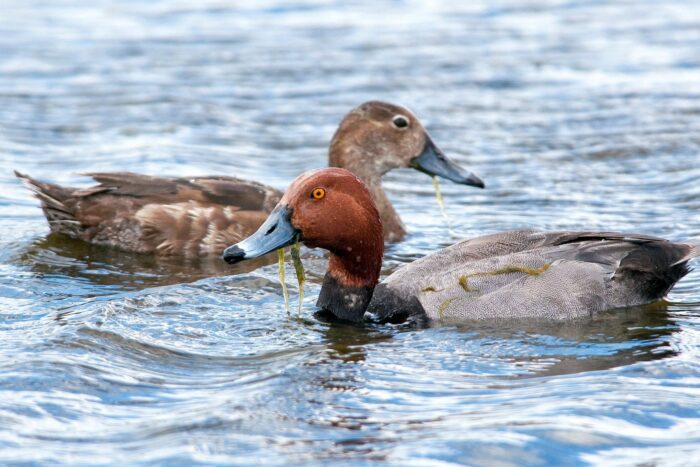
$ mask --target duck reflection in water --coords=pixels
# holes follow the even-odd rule
[[[375,347],[405,334],[432,328],[435,332],[447,332],[447,337],[467,344],[471,341],[479,341],[475,348],[483,351],[485,341],[494,352],[486,357],[509,362],[520,369],[512,369],[503,378],[515,379],[572,374],[616,368],[639,362],[664,359],[678,355],[671,343],[674,334],[681,330],[669,311],[672,306],[664,300],[653,304],[600,313],[596,320],[578,320],[560,323],[543,320],[526,320],[476,321],[451,324],[421,323],[405,323],[388,327],[374,323],[362,325],[336,320],[330,314],[317,312],[314,316],[328,324],[324,332],[328,357],[318,363],[342,362],[363,364]],[[512,342],[518,342],[518,353],[513,353]],[[337,378],[332,378],[330,386],[337,388]],[[585,349],[578,353],[572,354],[570,349]],[[341,380],[347,382],[347,373]],[[470,345],[459,345],[461,349]],[[354,390],[356,386],[347,386]]]
[[[117,287],[122,290],[140,290],[152,287],[192,282],[205,278],[248,273],[277,259],[274,253],[247,264],[243,263],[232,269],[214,257],[197,258],[161,257],[121,251],[113,248],[87,243],[58,234],[51,234],[46,237],[38,239],[22,250],[13,260],[17,264],[26,267],[39,276],[61,276],[79,278],[97,286]]]

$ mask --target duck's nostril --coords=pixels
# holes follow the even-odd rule
[[[265,235],[268,235],[274,232],[276,229],[278,225],[277,223],[268,229],[268,230]]]

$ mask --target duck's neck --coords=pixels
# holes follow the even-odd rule
[[[353,245],[346,245],[341,249],[331,251],[328,268],[316,306],[330,312],[338,318],[349,321],[361,321],[371,299],[380,274],[383,254],[383,240],[381,232],[381,224],[373,236],[371,232],[364,232],[367,236]]]
[[[358,175],[358,176],[367,186],[378,209],[384,230],[384,239],[389,242],[396,242],[402,240],[406,234],[406,229],[403,223],[383,189],[381,185],[381,178],[377,177],[376,181],[367,180]]]
[[[329,166],[344,168],[350,171],[363,181],[369,191],[378,210],[383,226],[384,239],[389,242],[401,241],[406,233],[406,229],[382,187],[381,179],[386,170],[376,161],[364,154],[360,154],[360,150],[353,147],[343,146],[334,140],[330,146],[329,157]]]

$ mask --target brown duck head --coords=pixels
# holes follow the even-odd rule
[[[438,148],[416,116],[404,107],[380,101],[369,101],[354,109],[343,118],[331,142],[329,153],[329,166],[348,169],[360,178],[367,186],[378,208],[384,227],[384,236],[389,241],[401,240],[406,232],[405,227],[398,216],[381,186],[381,177],[390,170],[400,168],[413,168],[427,174],[441,177],[460,184],[482,188],[485,184],[476,174],[462,168],[448,157]]]
[[[317,305],[343,319],[357,320],[362,318],[380,274],[384,245],[380,218],[369,191],[357,177],[345,169],[327,168],[305,173],[295,179],[263,225],[250,237],[226,249],[223,258],[230,264],[258,257],[291,244],[298,240],[308,246],[326,249],[331,253],[327,272]]]
[[[331,142],[329,153],[329,166],[346,168],[354,173],[364,181],[378,177],[393,169],[400,168],[413,168],[428,174],[439,176],[460,184],[484,188],[484,182],[472,172],[465,170],[448,158],[435,144],[417,117],[405,107],[379,101],[369,101],[354,109],[343,118]]]

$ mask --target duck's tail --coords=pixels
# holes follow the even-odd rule
[[[41,202],[43,211],[52,231],[64,233],[75,237],[80,223],[76,218],[74,210],[67,201],[73,198],[74,189],[63,187],[53,184],[42,182],[15,170],[14,173],[34,194]]]
[[[679,264],[684,263],[700,256],[700,239],[695,239],[684,243],[690,248],[679,260],[672,264],[673,267]]]

